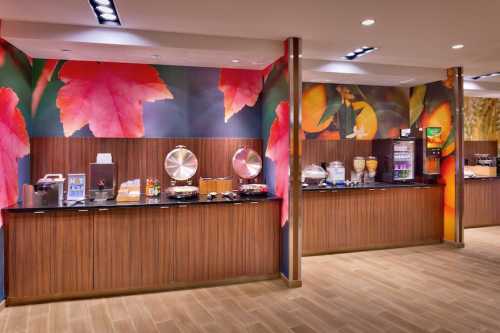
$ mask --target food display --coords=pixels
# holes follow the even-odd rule
[[[160,195],[161,193],[161,188],[160,181],[157,179],[153,179],[149,178],[147,179],[146,180],[145,193],[146,197],[156,197]]]
[[[116,199],[117,202],[128,202],[139,201],[140,199],[140,186],[141,182],[140,179],[135,179],[133,180],[129,180],[121,184]]]
[[[351,174],[351,181],[355,183],[362,183],[363,181],[363,177],[365,169],[366,163],[365,157],[357,156],[353,158],[353,170]]]
[[[327,172],[320,166],[313,164],[305,167],[302,171],[302,183],[307,186],[318,186],[322,184],[325,180],[327,176]]]
[[[375,180],[376,173],[378,164],[378,159],[374,156],[369,156],[366,160],[366,167],[367,171],[365,172],[364,181],[366,183],[373,183]]]
[[[331,184],[332,185],[344,185],[345,183],[345,169],[344,164],[340,161],[332,161],[327,168],[328,174],[327,183]]]
[[[172,179],[172,187],[167,188],[166,192],[168,196],[176,199],[191,198],[195,197],[199,195],[199,191],[198,187],[192,186],[191,178],[195,175],[198,167],[198,161],[196,156],[184,146],[178,146],[166,155],[164,166],[167,173]],[[185,185],[181,186],[176,185],[176,182],[185,182]]]
[[[232,165],[235,172],[240,178],[240,185],[237,191],[242,195],[267,195],[268,189],[266,184],[257,184],[256,180],[262,169],[262,160],[258,153],[249,148],[240,148],[234,153],[232,160]]]

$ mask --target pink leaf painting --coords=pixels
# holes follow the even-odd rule
[[[4,208],[16,203],[18,196],[18,159],[23,157],[29,153],[29,139],[24,118],[21,112],[17,107],[19,99],[15,92],[9,88],[0,88],[0,183],[0,209]],[[0,227],[2,224],[2,219],[0,214]]]
[[[283,100],[277,107],[275,111],[276,117],[271,126],[268,144],[266,151],[266,157],[270,158],[275,164],[275,171],[276,187],[275,192],[277,196],[283,199],[282,205],[281,222],[282,227],[287,222],[288,218],[288,197],[289,175],[289,129],[289,103]]]
[[[269,74],[267,70],[259,71],[261,70],[229,69],[223,68],[220,72],[219,89],[224,95],[224,107],[225,111],[224,116],[224,121],[227,122],[233,116],[240,111],[246,106],[254,106],[263,88],[263,78]]]
[[[42,96],[48,83],[49,83],[51,79],[58,62],[57,60],[45,60],[44,66],[40,75],[35,85],[32,95],[32,106],[31,110],[32,112],[32,117],[34,117],[38,108],[39,103]]]
[[[66,61],[59,72],[59,77],[65,84],[58,92],[56,104],[60,110],[60,116],[65,136],[69,137],[76,131],[88,124],[94,136],[99,137],[131,138],[144,136],[143,109],[143,102],[152,102],[165,99],[173,99],[173,95],[160,77],[156,69],[152,65],[78,61]]]

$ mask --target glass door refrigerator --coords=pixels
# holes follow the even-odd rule
[[[373,154],[377,157],[379,165],[376,177],[377,181],[396,183],[400,183],[415,182],[415,161],[416,143],[415,139],[409,138],[401,138],[399,139],[391,139],[373,140]]]

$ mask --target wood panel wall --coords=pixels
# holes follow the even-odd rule
[[[366,157],[372,155],[372,141],[350,140],[304,140],[302,143],[302,168],[310,164],[315,164],[320,165],[321,161],[328,163],[336,160],[343,161],[346,168],[346,173],[352,166],[354,156],[361,156]]]
[[[371,190],[344,190],[336,192],[304,192],[303,239],[303,251],[304,255],[352,251],[414,245],[440,242],[443,238],[443,188],[439,186],[426,188],[410,188]]]
[[[468,160],[472,159],[474,154],[478,153],[483,154],[489,154],[497,156],[497,141],[464,141],[464,159],[468,159]]]
[[[47,173],[86,173],[88,178],[89,163],[95,162],[97,153],[111,153],[118,170],[118,184],[131,179],[140,178],[143,186],[147,177],[159,178],[163,188],[170,186],[170,178],[164,169],[164,160],[167,154],[178,145],[184,145],[197,156],[199,164],[198,172],[193,179],[197,185],[199,177],[222,177],[231,176],[236,187],[238,180],[232,169],[231,160],[234,153],[239,147],[248,147],[254,149],[262,156],[262,139],[226,138],[150,138],[128,139],[86,138],[38,137],[31,139],[31,162],[32,184]]]
[[[500,206],[498,198],[500,198],[500,178],[495,179],[473,180],[465,180],[464,189],[464,203],[463,224],[465,228],[474,227],[490,226],[495,225],[500,225]]]

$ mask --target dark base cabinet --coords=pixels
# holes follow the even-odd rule
[[[309,255],[397,247],[441,242],[443,238],[443,189],[440,185],[431,187],[399,188],[378,189],[374,190],[361,189],[345,190],[335,192],[329,191],[304,193],[303,237],[303,255]]]
[[[46,211],[6,214],[7,262],[7,304],[18,304],[42,301],[162,290],[274,278],[279,277],[279,219],[280,209],[279,201],[264,201],[258,202],[134,208],[111,208],[90,210]]]

